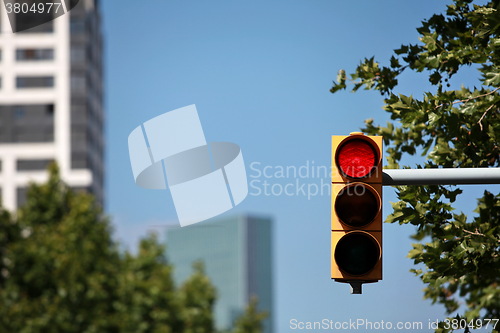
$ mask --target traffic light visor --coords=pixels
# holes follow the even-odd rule
[[[337,264],[340,270],[346,273],[354,276],[367,274],[375,267],[381,256],[381,249],[376,239],[368,233],[356,231],[348,233],[340,239],[336,246],[334,255]]]
[[[356,139],[349,139],[342,144],[337,151],[336,156],[336,162],[341,173],[350,178],[363,178],[369,176],[372,171],[374,170],[378,163],[379,157],[374,142],[369,142],[368,140],[355,138]]]

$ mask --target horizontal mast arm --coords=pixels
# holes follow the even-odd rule
[[[406,185],[448,185],[471,184],[500,184],[500,168],[433,168],[429,169],[383,169],[383,186]]]

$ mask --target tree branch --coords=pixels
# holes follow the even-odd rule
[[[482,236],[486,237],[487,236],[483,234],[478,232],[478,229],[475,230],[475,232],[473,232],[463,229],[463,231],[469,234],[474,235]]]
[[[469,101],[484,97],[490,95],[494,93],[500,89],[500,87],[498,87],[493,90],[487,93],[473,97],[472,97],[462,100],[455,101],[449,104],[450,105],[469,102]],[[449,105],[445,103],[444,103],[435,107],[435,109],[437,109],[445,105]]]
[[[477,228],[475,231],[476,232],[473,232],[463,229],[464,232],[469,234],[472,235],[487,237],[485,234],[479,232]],[[497,241],[500,243],[500,240]]]
[[[483,128],[483,127],[481,122],[485,116],[488,112],[490,110],[493,108],[494,104],[493,104],[489,107],[488,107],[481,117],[477,123],[478,123],[482,132]]]

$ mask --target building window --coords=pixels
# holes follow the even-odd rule
[[[26,203],[27,199],[27,188],[25,187],[18,187],[17,190],[17,207],[21,207],[22,206]]]
[[[71,168],[74,169],[82,169],[89,168],[90,164],[86,153],[81,151],[76,151],[78,152],[72,152],[71,155]]]
[[[52,142],[54,139],[54,104],[27,104],[25,105],[0,105],[0,143],[35,142]]]
[[[90,187],[80,187],[75,186],[71,187],[72,190],[77,193],[91,193],[93,192]]]
[[[81,45],[77,44],[73,44],[71,45],[70,54],[71,62],[74,63],[84,63],[86,59],[86,53],[85,48]]]
[[[54,50],[50,48],[35,49],[29,48],[25,48],[27,49],[17,49],[16,52],[16,60],[21,61],[28,61],[49,60],[53,60],[54,58]]]
[[[22,106],[17,105],[19,106],[13,106],[14,119],[20,121],[18,120],[22,120],[25,116],[25,108]]]
[[[80,17],[75,17],[73,14],[71,17],[70,26],[70,30],[71,34],[81,34],[85,33],[85,25],[84,18]]]
[[[24,159],[20,160],[17,160],[17,165],[16,167],[18,171],[42,171],[47,170],[49,165],[55,160],[52,159]]]
[[[49,12],[45,12],[41,13],[28,11],[24,13],[22,10],[18,13],[9,14],[11,20],[15,14],[15,32],[24,33],[51,33],[54,31],[54,27],[53,20],[57,17],[64,14],[64,12],[61,7],[56,15],[54,15],[53,11]]]
[[[45,88],[54,87],[54,77],[52,76],[20,76],[16,77],[16,87],[19,88]]]
[[[72,73],[70,80],[71,89],[72,93],[73,91],[77,91],[84,92],[87,87],[86,81],[86,77],[83,75],[77,75]]]

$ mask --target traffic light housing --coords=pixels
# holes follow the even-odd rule
[[[382,136],[366,136],[358,131],[346,136],[332,136],[332,176],[331,251],[331,278],[338,282],[350,283],[353,288],[358,285],[359,291],[353,293],[360,293],[360,287],[362,283],[376,282],[382,279],[382,149]]]

